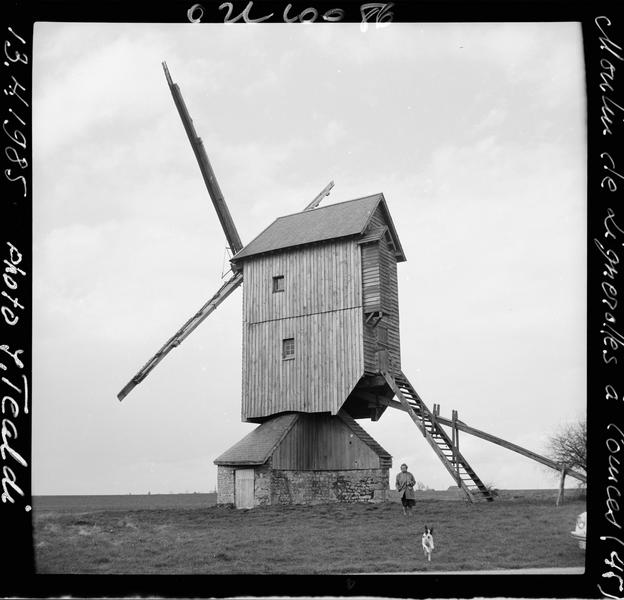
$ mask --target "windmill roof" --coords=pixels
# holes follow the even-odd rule
[[[382,193],[378,193],[370,196],[328,205],[310,210],[279,217],[232,258],[233,263],[255,255],[307,244],[331,240],[332,239],[363,234],[377,206],[381,204],[397,253],[397,260],[402,261],[405,257]]]
[[[214,460],[214,464],[221,465],[260,465],[265,463],[271,455],[274,449],[288,432],[298,417],[298,413],[279,415],[263,423],[249,433],[233,446]]]

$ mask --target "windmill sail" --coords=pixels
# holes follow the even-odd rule
[[[330,191],[334,186],[334,181],[332,180],[314,199],[314,200],[307,205],[303,212],[311,210],[318,206],[325,196],[329,195]]]
[[[165,61],[162,64],[169,87],[179,114],[197,160],[205,183],[223,229],[232,254],[236,254],[243,246],[218,183],[202,142],[195,129],[191,118],[182,96],[178,85],[173,82]]]
[[[164,61],[162,64],[169,87],[179,114],[199,165],[201,173],[224,231],[230,249],[233,254],[241,250],[243,246],[210,163],[202,142],[195,129],[191,118],[183,99],[178,85],[172,81],[167,65]],[[198,312],[185,323],[138,372],[118,394],[118,400],[123,400],[133,388],[143,380],[151,371],[172,349],[176,347],[211,313],[243,282],[242,272],[238,272],[225,283],[210,300],[203,305]]]
[[[242,273],[238,273],[223,284],[223,285],[212,298],[201,307],[159,350],[137,373],[123,389],[119,392],[118,397],[120,401],[124,399],[133,388],[142,381],[153,369],[172,349],[176,347],[243,282],[243,278]]]

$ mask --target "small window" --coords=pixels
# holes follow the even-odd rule
[[[283,292],[284,290],[284,276],[274,276],[273,279],[273,285],[272,289],[273,293],[279,292]]]
[[[289,359],[294,359],[295,355],[295,342],[294,338],[287,338],[283,339],[282,350],[282,356],[284,360]]]

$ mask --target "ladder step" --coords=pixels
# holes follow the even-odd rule
[[[434,415],[422,401],[405,375],[401,372],[394,380],[403,398],[413,412],[419,419],[419,427],[427,436],[430,443],[439,449],[438,455],[444,464],[452,466],[453,470],[457,475],[462,488],[473,501],[494,501],[492,496],[471,467],[458,453],[454,448],[451,440],[446,432],[436,420]]]

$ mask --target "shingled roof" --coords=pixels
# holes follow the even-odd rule
[[[249,433],[233,446],[213,461],[216,465],[260,465],[266,462],[275,448],[288,432],[298,417],[298,413],[279,415],[263,423]]]
[[[271,224],[232,258],[233,264],[251,256],[302,245],[350,236],[363,234],[376,208],[381,204],[396,251],[398,261],[404,261],[405,257],[382,193],[369,196],[280,217]]]
[[[217,465],[262,465],[267,461],[301,415],[301,413],[289,413],[279,415],[264,422],[221,455],[212,462]],[[363,443],[367,444],[380,458],[390,460],[392,456],[382,447],[349,415],[341,409],[337,415]]]

